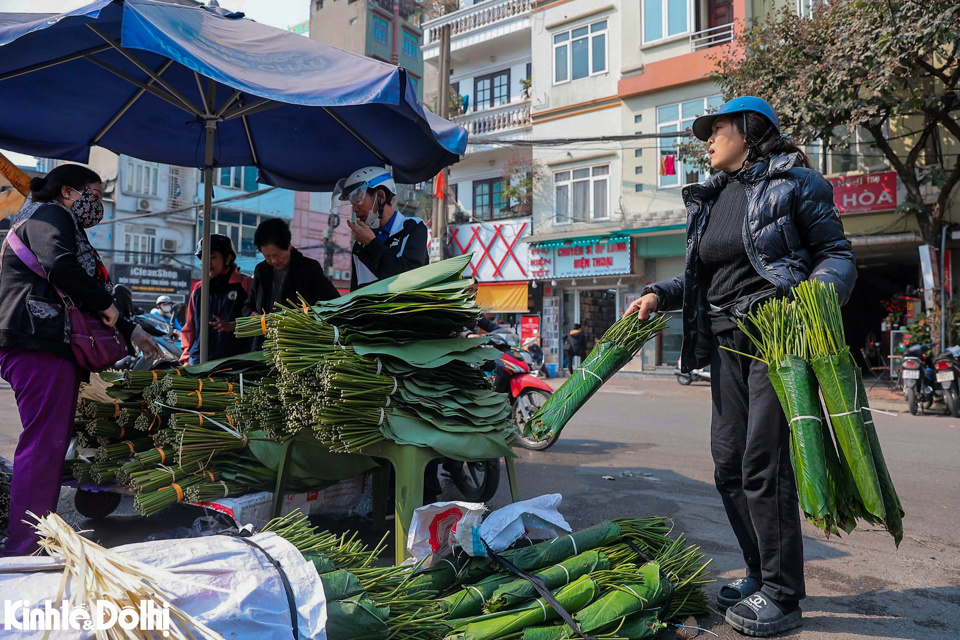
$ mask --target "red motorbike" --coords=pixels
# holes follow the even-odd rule
[[[556,437],[539,440],[533,437],[523,437],[523,431],[526,423],[553,393],[552,388],[543,380],[531,374],[532,367],[531,354],[521,349],[519,337],[512,333],[496,332],[491,335],[491,344],[504,353],[495,361],[494,376],[494,391],[509,394],[512,406],[512,419],[517,432],[516,443],[525,448],[538,451],[547,449],[556,442]]]

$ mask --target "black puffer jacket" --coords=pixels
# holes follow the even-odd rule
[[[817,172],[800,166],[798,153],[765,159],[743,171],[740,176],[747,194],[748,201],[743,237],[746,252],[756,270],[775,287],[777,296],[784,296],[799,283],[811,278],[834,284],[842,305],[846,302],[855,284],[857,273],[851,244],[846,237],[833,199],[832,186]],[[711,341],[710,325],[698,269],[699,243],[709,218],[711,207],[728,180],[727,173],[720,173],[704,183],[684,188],[682,193],[688,215],[685,272],[671,280],[655,283],[645,288],[641,294],[656,293],[659,299],[658,310],[666,311],[682,308],[683,332],[680,367],[685,371],[704,366],[709,360]],[[732,310],[734,316],[742,320],[767,295],[739,301]]]

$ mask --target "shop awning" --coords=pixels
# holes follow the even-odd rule
[[[522,313],[528,311],[528,282],[517,282],[515,283],[479,283],[476,301],[478,306],[490,313]]]

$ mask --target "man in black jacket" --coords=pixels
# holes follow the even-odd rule
[[[355,172],[345,179],[339,197],[341,201],[350,203],[357,219],[346,221],[354,236],[351,291],[381,279],[388,278],[425,265],[429,262],[428,251],[429,232],[422,219],[414,217],[407,217],[395,211],[393,203],[396,193],[396,186],[391,174],[383,167],[366,167]]]
[[[325,275],[319,262],[306,257],[291,245],[291,233],[286,223],[280,219],[267,219],[259,225],[254,236],[254,242],[265,259],[255,267],[252,290],[243,309],[243,316],[249,316],[272,312],[276,303],[298,302],[301,295],[309,305],[339,297],[339,292]],[[254,349],[262,348],[263,337],[257,337],[254,342]]]

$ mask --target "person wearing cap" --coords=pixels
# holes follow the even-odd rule
[[[161,295],[156,300],[155,306],[149,314],[158,316],[166,322],[172,325],[175,331],[174,340],[179,341],[179,333],[182,329],[182,325],[176,317],[174,313],[174,303],[170,296],[166,295]]]
[[[260,223],[254,235],[254,242],[264,259],[254,270],[252,294],[248,297],[243,310],[244,317],[273,312],[276,303],[288,304],[290,300],[297,305],[301,297],[309,305],[339,297],[340,293],[324,273],[322,265],[317,261],[305,256],[291,245],[292,235],[287,223],[283,219],[271,218]],[[264,339],[261,335],[253,338],[253,348],[260,351]]]
[[[229,237],[219,234],[210,234],[210,320],[208,359],[213,360],[248,353],[252,350],[252,338],[237,338],[234,332],[236,318],[240,316],[252,289],[253,280],[248,276],[241,274],[235,263],[236,255],[232,242]],[[199,337],[200,333],[199,318],[201,283],[197,282],[193,287],[187,309],[185,322],[181,332],[181,342],[183,349],[180,364],[197,364],[200,360]],[[202,240],[197,244],[196,257],[202,258],[203,244]]]
[[[349,202],[357,221],[347,220],[354,237],[351,291],[373,282],[428,264],[428,230],[422,219],[415,217],[407,217],[395,211],[393,203],[396,193],[396,185],[390,172],[381,167],[367,167],[354,172],[339,185],[341,201]]]
[[[800,511],[789,451],[789,427],[767,373],[767,365],[748,356],[757,356],[756,347],[737,326],[766,299],[789,296],[793,287],[810,278],[834,285],[842,303],[847,302],[857,278],[854,254],[842,226],[829,183],[810,166],[807,156],[786,136],[781,135],[778,115],[766,101],[755,97],[740,97],[723,104],[717,113],[698,118],[693,125],[694,135],[707,143],[710,162],[716,174],[703,183],[687,186],[681,192],[688,214],[685,271],[676,278],[648,285],[627,311],[645,321],[652,312],[682,309],[681,367],[684,372],[710,364],[712,395],[711,446],[718,492],[745,560],[746,576],[721,586],[716,599],[732,628],[753,637],[768,637],[802,625],[799,601],[805,597]]]

